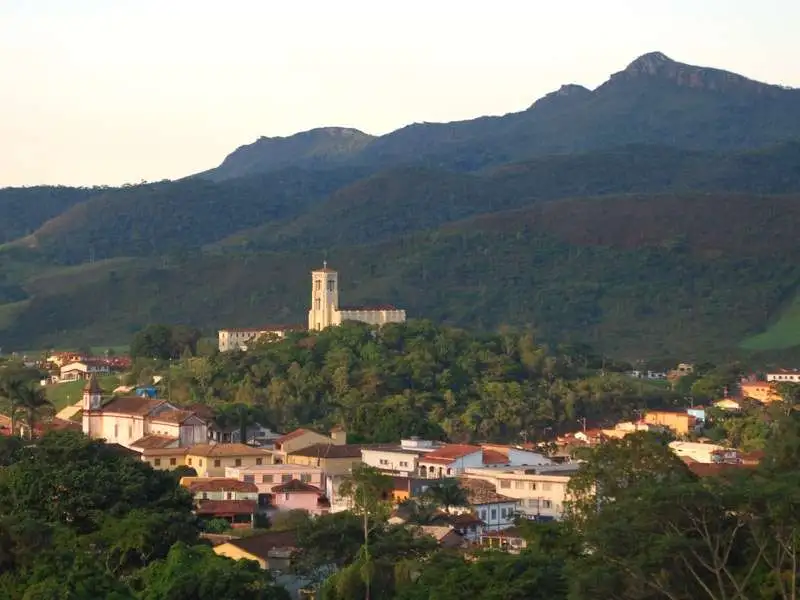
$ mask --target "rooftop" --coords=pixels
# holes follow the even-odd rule
[[[207,515],[223,515],[252,514],[256,512],[257,504],[256,500],[199,500],[196,510],[196,514]]]
[[[269,557],[269,552],[278,549],[292,549],[296,548],[298,544],[296,531],[272,531],[258,535],[251,536],[243,538],[234,538],[226,542],[252,555],[265,560]]]
[[[187,455],[197,456],[212,457],[241,456],[270,456],[271,452],[239,443],[220,443],[216,444],[198,444],[185,449]]]
[[[147,435],[130,444],[133,447],[144,449],[167,448],[178,442],[179,438],[170,436],[158,435],[152,434],[154,435]]]
[[[102,411],[108,413],[114,413],[139,416],[144,416],[148,414],[157,407],[165,402],[164,400],[154,399],[144,396],[127,396],[121,397],[113,398],[102,407]]]
[[[285,484],[277,485],[272,488],[272,493],[308,493],[321,494],[321,490],[318,487],[304,483],[296,479],[293,479]]]
[[[264,333],[284,331],[301,330],[306,328],[304,326],[296,324],[270,324],[258,327],[244,328],[224,328],[219,330],[219,332],[226,332],[257,333]]]
[[[182,479],[181,484],[194,494],[201,492],[239,492],[258,493],[258,487],[253,483],[249,483],[235,479],[229,478],[195,478],[187,477]]]
[[[308,433],[317,433],[308,429],[302,428],[298,428],[298,429],[283,435],[275,440],[275,444],[282,444],[294,439],[298,438]]]
[[[289,453],[290,456],[299,456],[324,459],[355,458],[360,458],[362,449],[367,447],[357,444],[344,444],[338,445],[330,443],[321,443],[312,445],[302,449]]]
[[[190,417],[194,415],[194,413],[190,411],[177,409],[170,409],[158,413],[152,416],[153,421],[176,424],[180,424],[186,421]]]
[[[517,503],[517,500],[501,494],[497,493],[494,485],[489,482],[483,480],[466,478],[463,477],[459,479],[460,486],[465,490],[470,504],[475,505],[509,502]]]
[[[420,460],[423,462],[451,462],[462,457],[482,451],[481,446],[476,446],[464,444],[447,444],[427,454]]]
[[[341,306],[339,309],[340,312],[349,311],[355,312],[362,311],[391,311],[398,310],[396,306],[389,304],[381,304],[377,305],[348,306]]]

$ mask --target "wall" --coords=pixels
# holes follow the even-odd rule
[[[275,493],[273,497],[273,506],[280,511],[297,510],[295,509],[305,510],[312,514],[319,514],[324,511],[318,506],[318,494],[302,492],[295,492],[291,493]],[[326,513],[328,508],[324,508]]]
[[[225,469],[225,476],[253,483],[257,486],[260,494],[272,493],[272,488],[294,479],[313,485],[324,491],[323,473],[322,469],[313,467],[305,467],[298,465],[291,465],[281,464],[247,468],[241,468],[229,467]]]
[[[481,449],[475,452],[455,459],[450,464],[443,464],[437,460],[436,462],[426,462],[424,456],[419,458],[419,471],[422,475],[422,467],[426,467],[427,472],[426,476],[430,478],[449,477],[458,475],[468,468],[483,467],[483,453]]]
[[[517,511],[528,516],[544,516],[558,519],[562,518],[568,498],[568,486],[571,475],[535,474],[525,474],[523,471],[496,473],[486,469],[475,469],[466,471],[464,476],[475,479],[480,479],[492,483],[498,493],[517,500]]]
[[[362,462],[379,469],[401,473],[408,475],[417,475],[418,456],[416,454],[392,451],[388,450],[374,450],[366,448],[362,450]]]
[[[334,324],[338,325],[347,320],[363,322],[372,325],[383,325],[389,323],[401,323],[406,321],[406,315],[405,310],[342,310],[335,313],[334,320]]]
[[[336,458],[338,459],[310,457],[295,455],[289,455],[286,460],[287,464],[308,466],[321,468],[326,475],[341,475],[350,473],[352,469],[361,463],[361,457]]]
[[[93,437],[105,439],[108,443],[118,443],[129,448],[131,443],[145,436],[145,424],[144,417],[109,413],[105,413],[97,418],[98,429],[93,432]]]
[[[265,455],[260,457],[250,455],[244,456],[229,456],[209,457],[187,454],[186,459],[186,465],[194,468],[199,477],[224,477],[226,468],[229,467],[254,467],[269,464],[271,457],[266,451]]]
[[[142,460],[150,465],[153,469],[160,470],[170,470],[186,464],[186,455],[166,451],[162,454],[150,453],[146,456],[142,454]]]
[[[279,452],[285,459],[285,455],[306,448],[315,444],[332,443],[332,439],[321,434],[311,431],[306,431],[303,434],[293,438],[281,444],[280,448],[276,447],[276,452]]]
[[[485,524],[482,529],[485,531],[495,531],[510,527],[514,524],[515,514],[517,507],[516,503],[512,502],[490,503],[473,506],[473,509]]]

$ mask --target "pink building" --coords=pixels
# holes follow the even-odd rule
[[[304,510],[314,515],[327,514],[330,510],[330,502],[319,487],[303,483],[295,479],[290,482],[273,487],[272,504],[278,511],[299,510]]]
[[[275,489],[293,481],[312,487],[316,490],[316,496],[324,495],[324,474],[322,468],[291,464],[275,464],[273,465],[262,465],[247,467],[226,467],[226,477],[253,484],[258,488],[258,496],[259,506],[265,509],[272,508],[287,510],[298,508],[306,509],[315,514],[320,514],[315,497],[313,504],[309,499],[291,498],[283,498],[282,502],[275,501],[279,492]],[[299,502],[304,505],[300,506],[292,505]],[[293,497],[296,492],[289,492]],[[283,491],[284,496],[288,493]]]

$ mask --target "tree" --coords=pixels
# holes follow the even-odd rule
[[[372,576],[372,563],[369,546],[370,533],[388,517],[388,502],[392,487],[392,480],[375,468],[364,464],[361,464],[354,468],[351,477],[341,484],[339,492],[343,496],[349,498],[352,512],[361,517],[363,538],[362,557],[360,568],[360,575],[365,585],[365,600],[370,600],[370,583]]]
[[[431,503],[435,506],[440,507],[447,511],[452,508],[469,506],[469,503],[466,491],[460,485],[457,479],[442,479],[434,483],[427,489],[423,495],[423,500]]]
[[[17,391],[17,396],[16,409],[22,413],[24,421],[28,429],[28,438],[32,439],[34,435],[36,427],[44,417],[52,417],[55,411],[52,404],[46,397],[43,388],[34,382],[29,384],[20,386]]]
[[[11,434],[16,435],[17,430],[16,421],[16,417],[18,410],[18,404],[22,388],[26,385],[25,381],[20,378],[4,372],[0,378],[0,401],[7,403],[8,407],[11,424]]]

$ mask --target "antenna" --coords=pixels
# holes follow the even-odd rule
[[[327,260],[323,260],[323,268],[327,268]]]

